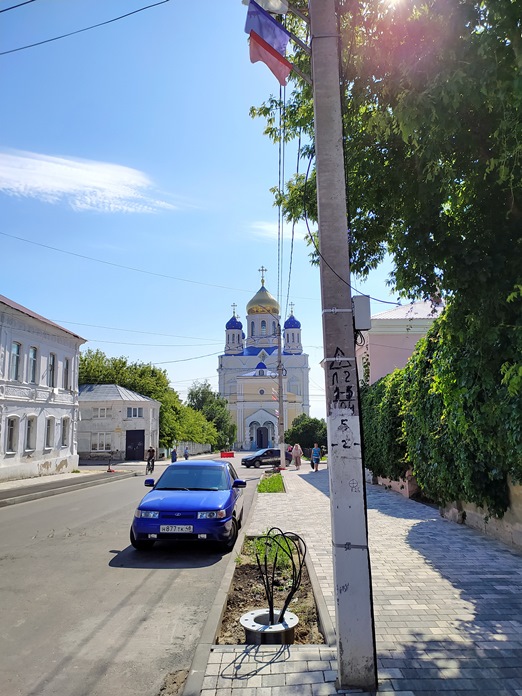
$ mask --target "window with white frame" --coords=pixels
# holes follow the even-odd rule
[[[37,420],[36,416],[28,416],[26,426],[25,451],[29,450],[33,451],[36,447],[36,436]]]
[[[128,407],[127,410],[127,418],[142,418],[143,416],[143,408],[141,407]]]
[[[11,347],[10,366],[10,380],[20,380],[21,377],[20,372],[20,365],[21,347],[21,343],[13,342]]]
[[[48,365],[47,382],[47,386],[55,388],[56,382],[56,355],[52,353],[49,354]]]
[[[28,361],[29,382],[36,385],[38,376],[37,367],[37,357],[38,355],[36,347],[32,346],[29,350]]]
[[[69,443],[70,418],[64,417],[62,420],[61,444],[62,447],[67,447]]]
[[[63,366],[62,383],[63,389],[68,390],[70,389],[70,358],[64,358]]]
[[[111,417],[112,412],[111,408],[105,407],[93,407],[92,412],[92,416],[94,419]]]
[[[111,451],[111,433],[103,432],[98,433],[91,433],[91,451]]]
[[[7,420],[6,449],[6,452],[11,453],[17,452],[18,446],[19,421],[18,417],[9,417]]]
[[[265,320],[262,320],[261,323],[261,334],[262,336],[266,336],[267,332],[267,324]]]
[[[45,449],[52,449],[54,445],[55,422],[53,417],[49,417],[46,419],[45,440]]]

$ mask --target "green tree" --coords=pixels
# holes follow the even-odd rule
[[[118,384],[118,385],[154,399],[161,403],[159,418],[159,443],[161,447],[171,447],[174,442],[182,439],[197,442],[214,444],[217,438],[214,427],[199,414],[193,414],[190,409],[183,405],[177,393],[170,388],[166,371],[149,364],[137,362],[130,363],[125,357],[109,357],[99,350],[90,349],[80,354],[79,371],[79,384]]]
[[[324,419],[311,418],[305,414],[301,414],[295,418],[290,429],[285,432],[285,442],[292,444],[299,443],[303,449],[308,448],[313,448],[315,441],[321,447],[327,448],[327,436],[326,423]]]
[[[210,423],[214,426],[217,436],[214,444],[220,449],[225,449],[231,447],[234,441],[236,432],[236,426],[231,417],[227,407],[227,400],[212,390],[209,381],[195,382],[189,390],[187,398],[187,404],[196,411],[201,412]]]
[[[520,31],[520,0],[405,0],[393,6],[383,0],[342,1],[338,4],[342,54],[342,97],[351,269],[363,278],[389,253],[394,264],[389,284],[404,298],[426,298],[442,295],[449,304],[445,314],[406,370],[403,407],[405,446],[416,473],[430,495],[442,501],[461,496],[501,515],[507,503],[507,475],[521,481],[522,397],[521,339],[522,233],[522,41]],[[302,154],[310,159],[308,173],[294,175],[283,190],[274,193],[288,220],[316,220],[311,90],[297,78],[282,112],[284,139],[305,135],[310,142]],[[282,136],[276,124],[280,101],[272,98],[251,113],[266,118],[266,134],[276,141]],[[315,232],[311,256],[317,261]]]

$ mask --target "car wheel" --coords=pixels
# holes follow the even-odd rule
[[[232,551],[238,536],[238,524],[236,518],[232,518],[232,529],[231,534],[228,540],[220,544],[220,548],[223,552],[227,553]]]
[[[261,464],[261,460],[257,459],[253,462],[255,468],[260,468]]]
[[[151,550],[155,542],[154,540],[137,540],[134,535],[132,528],[131,527],[130,534],[130,540],[131,544],[136,550],[141,551]]]

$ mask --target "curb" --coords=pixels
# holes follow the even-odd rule
[[[182,692],[182,696],[200,696],[204,677],[209,660],[210,653],[215,641],[222,619],[225,610],[227,599],[232,582],[235,568],[236,548],[242,548],[246,534],[246,530],[250,523],[257,500],[258,494],[256,487],[248,517],[241,530],[225,570],[222,580],[202,631],[201,637],[196,649],[185,685]]]
[[[16,495],[10,498],[6,498],[0,501],[0,508],[7,506],[39,499],[77,490],[84,487],[89,487],[97,485],[101,485],[113,481],[133,477],[137,475],[135,472],[124,473],[113,475],[107,479],[87,480],[63,486],[40,491],[35,491],[20,495]]]
[[[215,640],[221,624],[235,569],[235,555],[231,555],[213,604],[210,610],[192,661],[188,676],[181,694],[183,696],[200,696],[211,650],[216,645]],[[319,625],[325,639],[325,647],[333,647],[336,643],[336,635],[332,621],[320,587],[319,581],[308,553],[305,561],[317,609]],[[241,548],[247,535],[246,530],[251,520],[259,494],[256,487],[255,495],[251,506],[246,524],[244,524],[231,554],[235,553],[236,548]],[[249,647],[245,644],[244,649]]]

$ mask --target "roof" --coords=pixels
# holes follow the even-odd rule
[[[434,319],[440,316],[444,308],[444,304],[435,304],[430,301],[420,301],[399,306],[387,311],[372,315],[372,319],[386,320],[409,319]]]
[[[79,386],[79,402],[114,401],[147,401],[160,403],[153,399],[115,384],[84,384]]]
[[[0,303],[8,307],[46,324],[54,328],[56,328],[84,342],[87,341],[80,336],[49,320],[42,316],[0,294]]]

